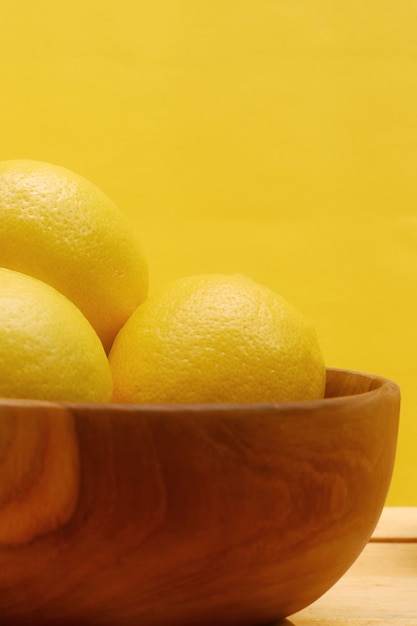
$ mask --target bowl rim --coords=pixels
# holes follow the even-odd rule
[[[227,403],[198,403],[144,404],[85,402],[73,402],[33,399],[0,398],[0,412],[3,407],[27,409],[44,408],[66,409],[71,412],[79,410],[95,413],[111,413],[115,411],[119,413],[123,412],[127,414],[138,413],[156,414],[161,412],[174,414],[179,412],[188,414],[210,412],[222,413],[232,411],[242,413],[247,413],[255,411],[275,411],[280,410],[288,412],[310,409],[315,410],[321,407],[335,407],[344,403],[349,399],[353,402],[381,394],[400,397],[400,386],[392,380],[383,376],[346,368],[326,367],[326,375],[330,372],[339,375],[347,374],[364,378],[373,381],[373,386],[369,389],[359,393],[333,396],[327,396],[313,400],[285,401],[281,402]]]

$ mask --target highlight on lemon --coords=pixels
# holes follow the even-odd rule
[[[51,285],[76,304],[94,327],[108,351],[117,332],[133,311],[147,297],[148,283],[148,272],[146,260],[138,243],[121,212],[103,192],[87,179],[63,167],[40,161],[21,159],[0,161],[0,266],[26,273]]]
[[[86,402],[109,402],[112,395],[112,382],[108,359],[98,335],[79,309],[69,300],[54,288],[33,277],[8,269],[0,268],[0,397],[57,401]]]
[[[109,354],[114,386],[113,401],[125,403],[225,403],[270,402],[319,399],[324,395],[326,373],[324,361],[313,326],[287,301],[271,290],[242,275],[207,274],[187,277],[174,281],[140,305],[118,333]]]

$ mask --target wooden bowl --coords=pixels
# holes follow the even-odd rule
[[[326,399],[317,401],[258,405],[188,405],[174,406],[83,405],[0,400],[0,623],[9,626],[23,625],[200,626],[243,626],[268,624],[306,607],[324,593],[346,572],[365,546],[378,521],[389,487],[395,455],[399,410],[399,388],[384,378],[342,370],[328,369]]]

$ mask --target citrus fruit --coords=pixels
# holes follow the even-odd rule
[[[209,274],[186,277],[173,282],[141,304],[118,333],[109,355],[114,387],[113,400],[117,402],[138,403],[182,403],[267,402],[316,399],[323,396],[325,383],[325,366],[315,331],[302,315],[276,293],[244,276],[234,275]]]
[[[146,298],[148,285],[147,265],[139,245],[125,221],[123,215],[111,200],[95,185],[83,177],[63,167],[39,161],[23,160],[0,161],[0,266],[29,274],[55,287],[76,304],[93,326],[108,351],[116,333],[133,311]]]
[[[106,353],[96,332],[77,307],[56,289],[34,278],[12,270],[0,268],[0,397],[50,400],[55,401],[78,401],[105,402],[111,400],[112,390],[111,374]]]

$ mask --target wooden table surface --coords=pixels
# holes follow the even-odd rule
[[[311,606],[293,615],[288,619],[281,622],[281,626],[417,626],[417,507],[388,507],[385,508],[372,538],[356,562],[339,582]]]

